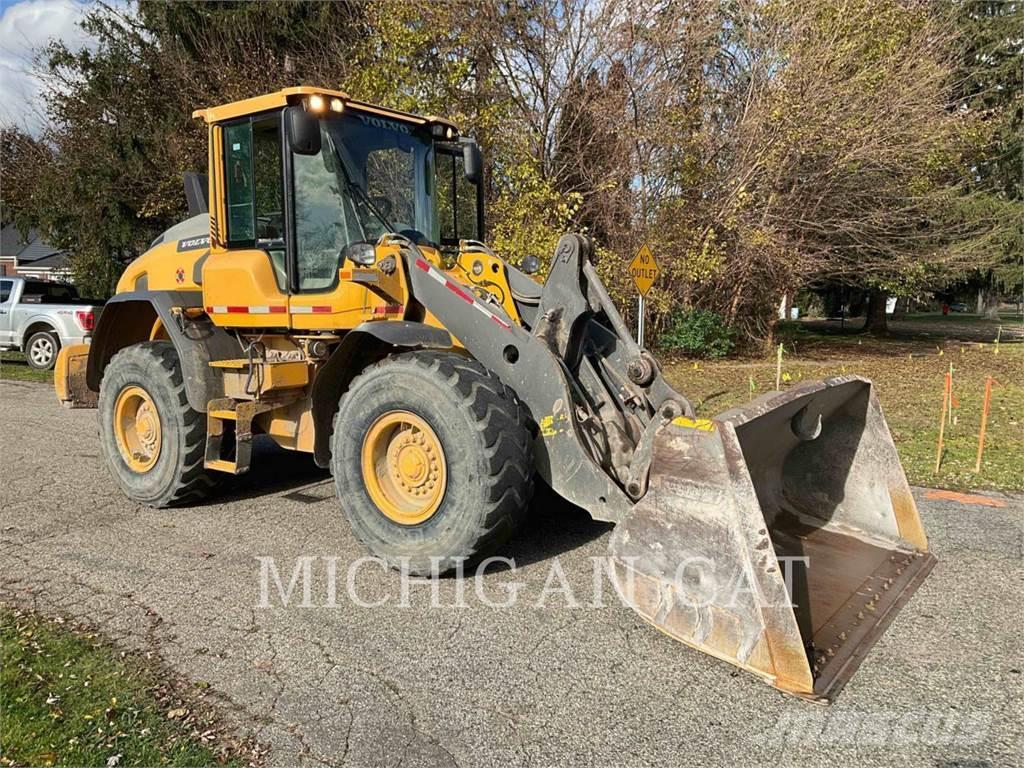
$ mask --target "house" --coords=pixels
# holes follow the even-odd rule
[[[67,261],[67,254],[45,243],[36,230],[30,230],[26,239],[13,224],[5,224],[0,231],[0,275],[15,275],[33,279],[70,281],[70,271]]]

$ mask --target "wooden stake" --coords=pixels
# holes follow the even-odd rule
[[[950,363],[947,375],[948,385],[947,425],[954,426],[953,413],[954,398],[952,389],[953,383],[953,374],[954,370],[952,362]]]
[[[781,342],[778,346],[777,355],[777,361],[776,374],[775,389],[780,390],[781,386],[782,364],[784,346]]]
[[[950,398],[951,388],[951,374],[947,372],[945,378],[942,407],[940,414],[940,426],[937,444],[937,449],[934,473],[937,474],[940,468],[943,450],[944,432],[947,415],[947,409]]]
[[[981,468],[984,444],[990,407],[990,401],[993,377],[989,375],[986,379],[980,429],[979,434],[976,463],[974,473],[980,473]]]

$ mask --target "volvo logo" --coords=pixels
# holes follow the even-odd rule
[[[208,247],[210,240],[209,235],[205,236],[183,239],[178,241],[177,246],[177,250],[178,252]]]
[[[406,134],[410,134],[410,127],[401,123],[380,118],[364,115],[359,115],[360,119],[364,125],[369,125],[378,128],[400,132]]]

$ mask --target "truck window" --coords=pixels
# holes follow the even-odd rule
[[[22,295],[39,297],[43,299],[72,299],[77,298],[77,294],[74,289],[67,285],[58,283],[51,283],[32,280],[34,281],[26,281]]]
[[[5,303],[9,301],[14,281],[8,280],[2,280],[0,283],[0,303]]]

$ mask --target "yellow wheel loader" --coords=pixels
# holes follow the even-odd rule
[[[446,572],[460,562],[497,551],[525,514],[536,475],[566,500],[617,526],[610,540],[611,572],[622,597],[656,628],[681,641],[759,675],[783,691],[822,702],[831,699],[935,562],[875,394],[869,381],[848,375],[773,393],[714,419],[698,419],[690,402],[666,383],[654,358],[635,343],[591,263],[589,241],[571,234],[560,238],[544,285],[479,242],[483,228],[482,163],[478,146],[447,120],[403,113],[354,100],[342,92],[302,86],[194,113],[209,126],[208,176],[185,175],[191,217],[168,230],[128,267],[98,323],[91,345],[62,349],[54,377],[59,398],[70,407],[98,407],[101,446],[112,476],[132,500],[156,507],[187,504],[211,491],[220,475],[246,472],[255,434],[267,435],[283,448],[311,453],[319,466],[331,468],[342,507],[356,534],[374,554],[415,573]]]

